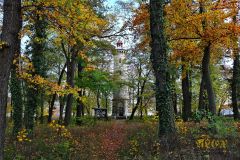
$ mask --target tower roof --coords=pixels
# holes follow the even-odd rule
[[[123,45],[123,42],[120,40],[118,40],[117,45],[117,47],[121,47],[122,49]]]

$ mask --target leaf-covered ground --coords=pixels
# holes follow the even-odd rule
[[[157,122],[148,120],[140,121],[110,120],[112,121],[99,121],[81,126],[71,126],[67,128],[63,126],[53,123],[47,126],[45,125],[38,125],[32,138],[28,137],[24,132],[21,132],[17,140],[10,138],[10,129],[7,137],[5,153],[6,153],[6,160],[18,159],[27,160],[25,159],[58,160],[113,160],[122,159],[126,160],[139,159],[185,159],[214,159],[218,160],[225,159],[240,159],[239,149],[240,151],[240,127],[239,123],[231,121],[219,120],[214,124],[208,124],[207,120],[199,123],[191,122],[185,123],[181,121],[177,121],[177,135],[173,136],[169,142],[169,146],[162,146],[157,137]]]

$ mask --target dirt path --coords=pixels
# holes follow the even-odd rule
[[[117,155],[119,150],[126,140],[127,136],[126,137],[128,128],[126,124],[123,124],[126,122],[123,120],[117,120],[113,122],[112,126],[106,129],[104,134],[103,135],[102,140],[101,151],[105,160],[114,160],[118,159],[118,155]]]

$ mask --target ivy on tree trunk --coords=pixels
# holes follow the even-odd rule
[[[12,103],[13,111],[13,130],[12,132],[15,137],[20,130],[21,130],[22,126],[23,107],[22,90],[21,81],[17,76],[17,69],[15,64],[13,64],[11,72],[11,82],[10,87]],[[15,53],[18,54],[20,53]],[[18,57],[17,55],[16,58]],[[20,46],[20,42],[19,45]],[[18,48],[20,49],[20,47]]]
[[[152,37],[151,46],[151,60],[155,77],[156,103],[156,107],[159,114],[159,137],[166,136],[170,134],[174,134],[176,132],[175,125],[175,120],[171,94],[171,87],[168,57],[167,48],[168,48],[166,39],[164,31],[164,8],[165,0],[150,0],[150,21],[151,39]]]
[[[29,54],[31,54],[32,62],[34,70],[31,74],[32,74],[32,76],[38,75],[42,77],[46,77],[46,60],[44,54],[46,50],[46,38],[47,40],[46,28],[47,24],[45,20],[41,20],[43,19],[38,15],[37,14],[35,18],[34,16],[33,32],[34,32],[33,36],[31,38],[31,42],[28,47],[30,48]],[[25,112],[25,127],[31,132],[33,131],[35,114],[37,116],[38,116],[38,106],[42,107],[41,108],[41,112],[43,112],[44,102],[44,93],[43,89],[41,89],[36,85],[34,85],[28,84],[27,91],[28,89],[27,98],[27,102]],[[41,10],[40,6],[36,9]],[[41,118],[43,122],[43,117],[39,117]],[[43,114],[44,113],[39,114],[43,116]],[[38,117],[36,117],[36,121],[37,119]]]

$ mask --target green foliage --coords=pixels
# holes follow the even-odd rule
[[[113,91],[116,87],[116,85],[112,81],[110,78],[110,77],[109,73],[98,70],[93,70],[89,71],[83,71],[81,74],[81,78],[76,79],[76,84],[81,88],[87,88],[95,92],[95,94],[98,90],[105,95],[109,95],[111,91]]]
[[[117,54],[117,52],[115,48],[116,47],[112,45],[109,41],[103,40],[94,40],[95,48],[93,48],[89,53],[88,51],[89,56],[94,55],[99,58],[103,55],[100,54],[106,55],[105,54],[110,51],[110,53],[114,55],[115,54]]]
[[[215,65],[211,65],[211,78],[213,82],[213,86],[216,96],[216,102],[217,106],[220,106],[224,104],[227,100],[230,95],[230,84],[227,80],[226,82],[226,77],[221,74],[222,71],[221,66]]]
[[[189,129],[189,132],[193,138],[197,138],[198,136],[202,134],[202,132],[201,128],[197,125],[194,127]]]
[[[232,125],[234,124],[233,121],[226,121],[225,118],[215,118],[215,121],[211,123],[208,124],[208,130],[210,134],[211,135],[218,138],[229,138],[227,137],[237,138],[238,134],[236,126]]]
[[[54,147],[54,152],[59,158],[67,160],[68,158],[69,160],[70,149],[71,147],[69,142],[67,141],[63,141],[65,142],[62,142],[58,144]]]
[[[44,142],[43,140],[39,140],[34,143],[36,143],[38,147],[42,154],[43,153],[48,153],[49,155],[48,159],[49,157],[51,160],[50,156],[51,157],[53,158],[53,154],[52,156],[50,152],[52,149],[52,147]],[[41,155],[41,158],[44,158],[42,156],[44,155]]]
[[[199,123],[199,122],[205,118],[209,121],[207,122],[211,122],[210,123],[215,121],[215,117],[211,112],[203,110],[196,110],[196,111],[193,115],[193,117],[192,117],[194,121]]]
[[[81,125],[84,126],[89,126],[87,127],[94,126],[96,125],[96,119],[94,117],[90,116],[83,116],[81,117],[76,117],[76,122]]]

